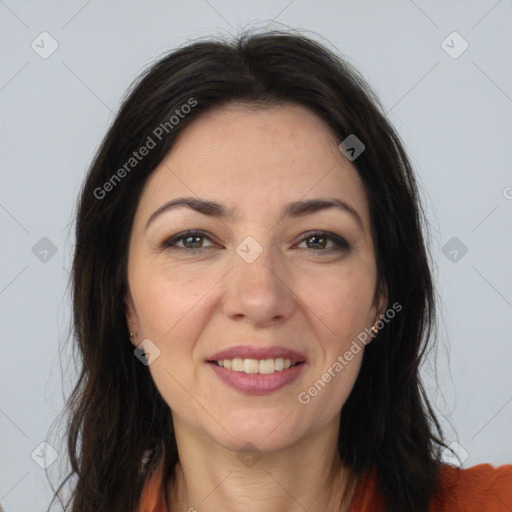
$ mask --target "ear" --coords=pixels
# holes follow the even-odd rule
[[[134,336],[129,338],[131,342],[134,346],[138,346],[138,339],[137,334],[140,333],[140,329],[138,317],[135,308],[132,297],[130,292],[128,292],[125,301],[125,311],[127,326],[129,333],[134,333]]]
[[[388,302],[388,292],[387,283],[383,282],[378,284],[377,288],[375,293],[373,306],[375,311],[375,316],[373,322],[373,326],[379,319],[380,321],[381,316],[385,314],[387,308]]]

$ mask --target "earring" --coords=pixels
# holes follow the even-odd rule
[[[130,338],[133,339],[134,333],[132,332],[128,333],[130,334]]]
[[[375,334],[373,335],[377,335],[378,333],[378,329],[374,326],[372,326],[371,331]]]

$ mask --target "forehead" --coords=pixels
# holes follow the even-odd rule
[[[242,216],[266,209],[279,208],[285,203],[309,198],[338,197],[353,205],[359,212],[365,224],[369,221],[366,194],[357,172],[351,163],[343,157],[338,148],[339,142],[328,125],[313,112],[305,107],[293,104],[286,104],[265,108],[252,108],[245,105],[228,105],[202,115],[181,132],[174,146],[148,180],[141,202],[141,208],[149,210],[179,196],[198,196],[226,204]]]

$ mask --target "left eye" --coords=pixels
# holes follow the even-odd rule
[[[310,232],[304,237],[300,243],[312,244],[312,247],[306,247],[308,248],[312,248],[315,250],[322,249],[326,248],[327,241],[330,241],[335,245],[325,250],[348,250],[350,247],[349,243],[346,240],[331,233],[323,232]],[[319,239],[322,242],[318,242]]]

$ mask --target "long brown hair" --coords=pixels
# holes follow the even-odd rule
[[[257,34],[245,33],[231,41],[211,40],[196,41],[164,55],[138,78],[123,102],[92,163],[80,194],[76,221],[76,246],[71,274],[75,346],[80,354],[81,373],[65,408],[68,414],[67,445],[71,470],[65,481],[72,477],[76,480],[66,509],[75,512],[124,512],[136,510],[144,482],[161,461],[166,482],[172,480],[179,459],[169,407],[159,394],[146,367],[135,358],[126,325],[124,302],[127,290],[127,265],[128,243],[137,204],[146,181],[172,147],[178,134],[193,120],[212,109],[234,101],[263,106],[289,102],[301,104],[326,121],[340,142],[353,133],[367,146],[365,150],[353,163],[364,185],[369,202],[379,286],[387,288],[389,304],[400,303],[404,310],[381,329],[377,341],[366,347],[360,372],[350,395],[342,410],[338,444],[340,459],[355,479],[373,467],[388,510],[427,511],[440,465],[441,429],[419,379],[419,366],[435,332],[435,296],[425,235],[422,228],[427,227],[413,171],[399,137],[387,119],[376,95],[357,71],[345,60],[312,39],[294,31],[271,31]],[[146,156],[127,167],[133,152],[148,143],[148,136],[156,143]],[[177,123],[169,119],[186,104],[191,106]]]

